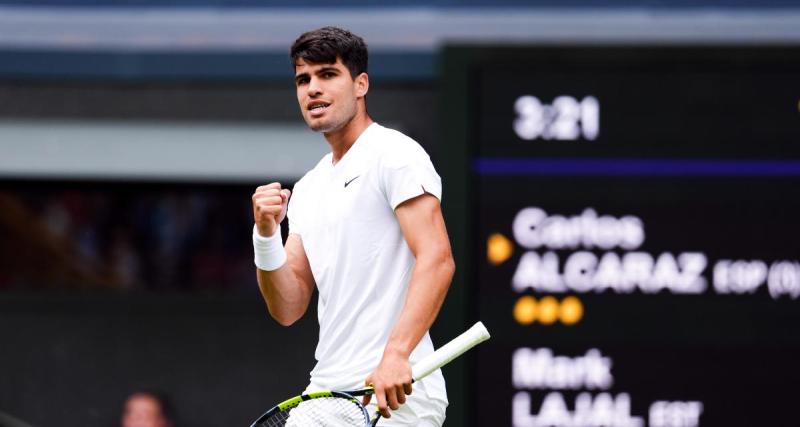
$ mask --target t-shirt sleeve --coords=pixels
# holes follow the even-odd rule
[[[425,151],[414,142],[412,146],[399,150],[395,150],[385,156],[381,170],[382,186],[387,199],[393,209],[405,201],[426,193],[431,194],[441,201],[442,194],[441,179]]]

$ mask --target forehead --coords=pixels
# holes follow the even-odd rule
[[[302,58],[298,58],[295,62],[294,66],[295,68],[295,76],[303,73],[313,73],[316,71],[326,68],[335,68],[343,71],[347,69],[338,56],[336,62],[330,63],[316,63],[308,62]]]

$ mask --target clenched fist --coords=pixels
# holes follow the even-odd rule
[[[280,183],[275,182],[262,186],[258,187],[252,197],[253,212],[254,218],[259,234],[264,237],[269,237],[275,234],[280,224],[286,215],[288,202],[291,192],[287,189],[282,189]]]

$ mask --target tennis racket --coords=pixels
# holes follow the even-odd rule
[[[377,413],[372,419],[358,397],[372,394],[374,391],[371,386],[357,390],[343,391],[319,391],[300,395],[284,401],[273,407],[252,423],[250,427],[374,427],[381,415]],[[476,345],[488,339],[490,335],[485,327],[480,321],[471,328],[412,366],[412,381],[419,381],[456,358]]]

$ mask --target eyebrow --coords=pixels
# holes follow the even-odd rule
[[[339,71],[340,70],[334,67],[323,67],[317,71],[317,75],[318,74],[330,71],[336,72],[338,73]]]
[[[303,73],[296,75],[294,78],[294,82],[296,83],[300,81],[301,79],[310,77],[308,73]]]
[[[315,74],[320,74],[326,72],[332,72],[338,73],[342,72],[338,69],[334,67],[323,67],[316,71]],[[299,81],[302,78],[307,78],[309,77],[309,73],[305,72],[295,76],[294,79],[295,82]]]

